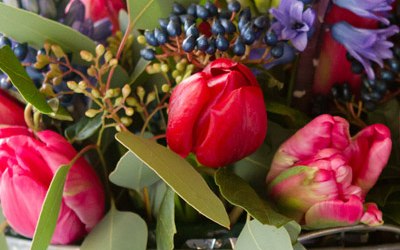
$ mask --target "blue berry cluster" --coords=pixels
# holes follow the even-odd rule
[[[228,3],[227,9],[221,9],[208,0],[204,5],[192,4],[186,8],[180,4],[176,3],[173,4],[172,12],[168,18],[159,19],[160,27],[150,30],[144,31],[145,42],[148,46],[141,50],[141,56],[147,60],[161,59],[167,56],[182,55],[186,55],[191,63],[197,66],[201,67],[203,62],[202,58],[215,56],[220,57],[232,57],[234,56],[246,58],[252,47],[265,48],[267,52],[265,56],[270,55],[274,58],[278,58],[282,56],[284,51],[283,43],[279,42],[276,34],[269,30],[270,22],[268,16],[262,15],[253,17],[249,8],[243,8],[239,2],[235,0]]]

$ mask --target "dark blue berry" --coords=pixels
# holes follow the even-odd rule
[[[351,63],[351,71],[355,74],[360,74],[364,72],[364,68],[362,64],[359,62],[355,60],[354,59]]]
[[[179,16],[172,14],[171,16],[170,14],[169,21],[170,22],[172,21],[178,23],[180,26],[181,22],[181,18]]]
[[[232,14],[229,10],[225,9],[221,9],[219,13],[219,18],[224,19],[230,19],[232,15]]]
[[[350,62],[354,60],[353,56],[348,52],[346,52],[346,59]]]
[[[197,38],[199,35],[199,31],[195,24],[192,24],[186,31],[186,36],[193,36]]]
[[[184,24],[187,20],[190,20],[193,24],[195,19],[193,16],[186,14],[185,15],[181,15],[179,16],[180,20],[180,22]]]
[[[158,43],[161,45],[162,45],[168,42],[168,35],[166,31],[158,28],[155,28],[154,33],[155,38],[156,38]]]
[[[156,38],[155,33],[154,31],[146,30],[144,33],[144,35],[148,44],[152,46],[159,46],[158,40]]]
[[[173,4],[172,11],[174,14],[179,15],[185,14],[186,10],[181,4],[174,2]]]
[[[239,16],[240,18],[244,17],[248,20],[252,19],[251,18],[251,11],[249,7],[244,8],[240,13]]]
[[[361,90],[360,97],[361,95],[361,100],[365,102],[369,102],[373,100],[372,99],[370,93],[367,89],[363,88]]]
[[[215,19],[212,25],[211,30],[214,35],[223,34],[225,33],[225,29],[221,23],[220,20],[216,19]]]
[[[367,111],[374,111],[376,108],[376,104],[374,102],[368,101],[366,102],[364,102],[364,106]]]
[[[395,77],[393,73],[391,71],[387,70],[382,70],[381,72],[381,76],[382,80],[389,81],[394,81]]]
[[[240,56],[244,55],[246,49],[245,45],[240,37],[238,37],[238,38],[235,42],[233,46],[233,53],[238,56]]]
[[[216,48],[221,51],[225,51],[228,50],[229,46],[229,41],[222,35],[218,35],[216,39]]]
[[[388,61],[390,69],[395,72],[398,73],[400,70],[400,65],[399,60],[398,60],[394,58],[393,58]]]
[[[178,22],[171,20],[170,20],[167,27],[167,31],[169,35],[169,36],[174,37],[181,35],[182,31],[181,26]]]
[[[240,11],[241,5],[238,1],[234,0],[232,0],[232,1],[228,3],[228,10],[230,10],[232,12],[236,12],[236,13]]]
[[[218,9],[212,2],[208,1],[207,1],[204,6],[206,6],[204,7],[208,10],[210,17],[213,17],[218,15]]]
[[[244,29],[243,28],[250,24],[251,26],[250,19],[246,18],[248,17],[242,16],[244,17],[240,17],[239,20],[238,24],[238,28],[240,32]]]
[[[169,23],[169,19],[165,18],[160,18],[159,21],[160,27],[165,28],[163,29],[167,29],[168,23]]]
[[[14,46],[13,51],[14,53],[17,58],[21,61],[25,59],[28,53],[28,47],[27,43],[18,43]]]
[[[197,17],[204,19],[204,20],[208,18],[209,16],[209,12],[204,6],[200,5],[196,5],[196,13]]]
[[[260,16],[256,18],[255,17],[254,24],[257,28],[262,29],[266,28],[268,21],[267,17],[265,16]]]
[[[306,5],[310,4],[314,1],[312,0],[299,0],[302,2]]]
[[[199,49],[201,51],[206,51],[208,49],[209,45],[209,43],[206,37],[206,36],[203,35],[196,39],[197,45],[197,49]]]
[[[214,55],[216,51],[216,42],[214,38],[210,38],[208,41],[208,45],[209,45],[206,51],[206,53],[210,55]]]
[[[381,100],[383,96],[382,95],[382,94],[376,91],[374,91],[370,93],[370,97],[372,101],[377,102]]]
[[[236,32],[236,28],[234,24],[228,19],[223,18],[223,19],[220,20],[221,23],[224,28],[226,33],[230,34],[234,34],[232,33]]]
[[[331,91],[332,95],[335,99],[339,98],[339,86],[336,84],[332,87]]]
[[[377,82],[373,79],[369,79],[365,77],[362,79],[362,83],[364,88],[369,90],[375,87],[376,83]]]
[[[188,53],[193,51],[196,45],[196,37],[192,35],[189,35],[189,36],[185,38],[182,44],[182,48],[185,52],[189,52]]]
[[[266,44],[270,46],[274,46],[278,43],[278,39],[277,35],[274,32],[270,31],[272,32],[267,32],[265,35],[264,39],[263,39]]]
[[[196,4],[192,3],[192,5],[191,3],[187,9],[187,14],[188,14],[196,18],[197,17],[196,8]]]
[[[140,53],[141,57],[145,59],[146,60],[151,60],[155,59],[155,51],[153,49],[149,48],[143,48],[145,49],[141,49]]]
[[[8,89],[12,87],[12,85],[10,81],[6,75],[1,75],[0,78],[1,76],[0,81],[0,88],[4,89]]]
[[[273,47],[272,48],[270,52],[272,56],[272,57],[277,58],[279,58],[283,56],[284,52],[284,48],[283,44],[278,44]]]
[[[252,27],[251,23],[249,23],[242,29],[241,34],[241,36],[243,40],[243,41],[246,45],[250,45],[254,42],[256,38],[256,34]]]
[[[350,101],[352,96],[350,88],[350,85],[348,83],[344,83],[342,87],[342,98],[345,102],[349,102]]]
[[[194,23],[195,25],[195,23],[194,19],[188,18],[184,21],[184,29],[185,31],[190,28]]]
[[[10,39],[9,38],[5,36],[1,36],[0,39],[0,48],[4,46],[9,46],[10,48],[12,44]]]
[[[396,57],[399,58],[400,58],[400,47],[397,46],[393,48],[393,52]]]
[[[387,85],[385,81],[378,79],[380,80],[376,80],[376,87],[375,85],[374,90],[380,94],[384,95],[387,91]]]

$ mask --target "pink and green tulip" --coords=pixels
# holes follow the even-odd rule
[[[281,211],[309,228],[324,228],[334,226],[341,226],[354,224],[359,222],[370,225],[378,225],[383,223],[381,213],[375,204],[370,203],[363,205],[366,195],[376,182],[387,162],[390,154],[392,144],[389,129],[381,124],[375,124],[365,128],[351,139],[349,132],[349,124],[345,119],[328,115],[321,115],[312,121],[281,145],[275,155],[267,178],[268,192],[271,198],[275,200]]]

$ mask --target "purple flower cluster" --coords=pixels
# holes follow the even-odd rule
[[[399,28],[395,25],[393,25],[383,29],[374,29],[376,30],[355,28],[346,22],[338,22],[332,28],[332,34],[335,40],[342,44],[353,57],[362,64],[369,78],[374,80],[375,75],[371,65],[371,61],[375,62],[383,68],[383,59],[388,59],[393,57],[393,53],[390,49],[394,44],[386,39],[391,36],[399,32]]]
[[[274,8],[270,10],[270,12],[276,20],[271,27],[273,31],[277,34],[280,40],[290,40],[293,45],[297,50],[302,51],[306,48],[308,41],[308,37],[309,33],[312,29],[313,24],[315,19],[315,13],[310,7],[304,11],[304,2],[297,0],[282,0],[278,8]]]

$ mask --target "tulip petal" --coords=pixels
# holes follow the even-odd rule
[[[294,219],[299,222],[303,220],[304,215],[307,210],[316,203],[324,201],[338,198],[338,192],[334,174],[332,171],[318,170],[319,169],[306,166],[295,166],[279,174],[270,184],[268,187],[268,194],[273,199],[280,209],[282,213]]]
[[[169,119],[166,136],[169,147],[175,152],[184,157],[185,157],[191,152],[193,143],[193,136],[195,128],[194,129],[195,124],[200,118],[200,113],[209,100],[209,89],[207,88],[206,77],[203,73],[198,73],[186,79],[177,86],[172,93],[169,105]]]
[[[262,144],[266,134],[267,122],[267,118],[261,90],[257,87],[249,86],[234,90],[211,109],[210,114],[209,123],[198,129],[205,132],[204,138],[196,141],[201,144],[195,145],[194,151],[200,163],[210,167],[220,167],[230,163],[236,161],[253,152]],[[232,126],[225,126],[228,124],[232,124]]]
[[[372,226],[378,226],[383,224],[382,213],[379,209],[375,203],[367,203],[363,205],[366,209],[366,210],[361,218],[360,222],[367,225]]]
[[[351,196],[348,201],[336,200],[331,200],[319,202],[314,205],[306,212],[305,217],[305,224],[307,228],[318,229],[331,227],[351,225],[357,223],[360,219],[362,215],[363,211],[363,207],[362,202],[357,196]]]
[[[294,165],[300,159],[304,160],[314,156],[321,150],[327,148],[334,148],[342,150],[342,149],[347,147],[350,142],[350,138],[348,128],[349,127],[348,122],[344,119],[339,117],[335,117],[325,114],[317,117],[297,132],[280,146],[273,159],[270,170],[267,177],[267,182],[269,182],[284,170]]]
[[[48,130],[37,132],[36,135],[45,145],[48,149],[54,152],[62,152],[63,155],[68,158],[71,159],[76,155],[76,151],[70,143],[66,143],[66,141],[64,137],[54,131]]]
[[[2,141],[2,139],[9,137],[18,135],[22,135],[31,136],[32,134],[32,132],[27,128],[23,126],[2,126],[4,127],[0,127],[0,144]]]
[[[356,135],[349,146],[345,151],[345,153],[349,160],[349,165],[352,166],[353,172],[353,184],[361,187],[363,196],[363,198],[376,182],[380,174],[387,163],[391,152],[392,143],[390,135],[390,130],[385,126],[381,124],[375,124],[365,128]]]
[[[24,109],[22,105],[3,90],[0,90],[0,124],[13,125],[26,126],[25,120],[24,117]]]

